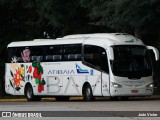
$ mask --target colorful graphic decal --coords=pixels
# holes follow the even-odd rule
[[[32,72],[32,68],[31,64],[28,68],[27,73],[31,73]]]
[[[77,63],[76,66],[77,72],[78,74],[85,73],[89,73],[89,71],[85,69],[82,69]]]
[[[10,81],[10,85],[15,89],[18,91],[22,88],[20,87],[23,87],[21,84],[22,81],[26,81],[24,79],[24,66],[22,63],[19,67],[18,65],[18,69],[16,69],[18,64],[13,63],[11,67],[10,73],[12,77],[12,80],[8,80]]]
[[[40,63],[41,62],[32,62],[32,65],[28,65],[30,66],[23,64],[18,64],[18,60],[22,61],[23,59],[23,62],[31,62],[31,52],[29,48],[27,47],[25,47],[20,53],[19,57],[16,57],[15,54],[12,58],[10,66],[10,73],[12,77],[9,81],[10,86],[12,86],[12,88],[18,91],[23,87],[24,87],[24,83],[27,81],[32,83],[33,87],[34,86],[32,82],[32,81],[34,77],[35,83],[36,84],[38,88],[38,92],[41,93],[43,90],[44,92],[44,86],[46,83],[44,79],[43,77],[42,79],[43,72],[43,68]]]
[[[37,86],[38,84],[38,91],[40,94],[43,90],[44,92],[44,86],[46,83],[44,79],[45,78],[42,78],[43,73],[43,69],[40,63],[41,62],[33,62],[32,65],[28,66],[27,67],[27,64],[25,68],[24,64],[19,65],[16,63],[12,63],[10,66],[10,73],[12,77],[12,79],[9,79],[10,85],[14,89],[17,91],[18,91],[23,87],[25,86],[22,86],[22,82],[30,81],[31,83],[31,79],[32,81],[34,77],[35,83]],[[25,75],[25,71],[26,69],[26,73]]]
[[[24,62],[30,62],[31,56],[30,58],[30,53],[31,53],[28,47],[27,47],[21,52],[21,56]]]
[[[11,63],[17,63],[17,58],[18,57],[14,56],[13,55]]]
[[[94,75],[94,70],[92,68],[90,71],[90,75]]]
[[[88,74],[89,72],[87,69],[82,69],[77,63],[76,65],[76,69],[78,74]],[[91,68],[90,73],[90,75],[94,75],[94,70],[92,69]]]
[[[32,65],[28,66],[26,64],[26,68],[27,72],[25,76],[26,77],[26,81],[29,81],[33,79],[32,70],[32,68],[33,70]]]
[[[45,78],[42,78],[43,71],[43,67],[41,66],[40,62],[33,62],[32,65],[34,69],[33,72],[33,78],[35,78],[35,82],[38,86],[38,91],[39,93],[43,91],[44,91],[44,86],[46,83],[44,79]]]

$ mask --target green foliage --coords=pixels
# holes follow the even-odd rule
[[[91,24],[93,24],[97,26],[105,26],[110,28],[114,31],[119,32],[125,32],[133,34],[143,39],[146,43],[151,44],[155,38],[156,39],[159,35],[158,25],[159,27],[160,25],[160,1],[158,0],[132,0],[134,1],[128,0],[103,0],[97,1],[99,0],[94,0],[90,1],[80,0],[82,2],[80,2],[83,7],[87,8],[89,12],[89,16],[91,20]],[[147,42],[147,40],[148,36],[150,36]],[[153,38],[150,41],[149,39]]]
[[[149,31],[154,30],[154,33],[159,34],[155,28],[160,25],[160,4],[159,0],[132,0],[134,1],[128,0],[88,0],[90,1],[82,0],[72,0],[68,1],[64,0],[14,0],[13,1],[7,0],[0,0],[0,15],[5,17],[0,18],[1,31],[0,35],[6,38],[2,38],[8,41],[23,40],[37,38],[43,38],[47,36],[47,35],[51,38],[68,34],[80,33],[95,32],[125,32],[134,34],[138,35],[143,38],[143,34],[149,33]],[[158,37],[155,34],[154,37]],[[5,37],[9,35],[11,37]]]

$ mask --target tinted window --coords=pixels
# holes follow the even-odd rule
[[[101,48],[101,62],[102,70],[108,73],[109,73],[108,61],[106,51],[105,49]]]
[[[16,47],[8,48],[8,60],[7,60],[9,63],[14,62],[12,63],[17,62],[26,62],[39,61],[43,61],[43,46],[34,46],[32,47]]]
[[[30,51],[30,56],[32,61],[39,61],[37,62],[43,61],[43,47],[41,46],[36,46],[28,48]],[[26,48],[25,47],[25,49],[26,49]]]
[[[31,62],[32,61],[31,56],[31,52],[32,54],[30,47],[25,47],[23,48],[22,48],[17,51],[17,52],[21,55],[17,58],[23,62]]]
[[[84,61],[86,61],[88,63],[97,67],[100,67],[101,66],[100,53],[100,48],[97,46],[85,45],[84,48]]]
[[[145,46],[133,45],[118,45],[116,46],[112,46],[114,53],[114,60],[111,61],[112,70],[114,75],[124,77],[135,78],[146,77],[151,75],[152,73],[152,69],[151,60],[149,52]]]
[[[24,48],[22,47],[11,47],[13,48],[8,48],[8,62],[11,63],[19,62],[23,62],[23,58],[22,55],[23,57],[23,52]]]
[[[64,48],[63,52],[64,50],[64,60],[71,61],[76,61],[81,60],[81,45],[65,45]]]
[[[15,58],[14,57],[16,58],[15,51],[16,53],[16,48],[8,48],[7,52],[8,54],[8,55],[7,59],[8,57],[7,62],[10,63],[15,61],[11,61]]]
[[[107,73],[109,72],[108,65],[108,61],[106,51],[105,49],[97,46],[89,45],[85,45],[84,48],[84,61],[90,65],[92,66],[90,67],[94,66],[93,67],[101,69],[103,71],[107,72]]]
[[[44,57],[46,57],[46,61],[50,62],[49,61],[51,62],[54,61],[61,61],[62,59],[62,50],[63,46],[47,46],[46,52],[46,56]]]

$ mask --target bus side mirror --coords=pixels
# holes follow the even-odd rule
[[[109,56],[108,56],[110,60],[114,60],[114,55],[113,48],[111,47],[109,47]]]
[[[158,61],[159,59],[159,53],[158,49],[152,46],[147,46],[148,49],[153,51],[153,52],[155,56],[155,60]]]

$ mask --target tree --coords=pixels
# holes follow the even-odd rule
[[[88,21],[88,17],[86,16],[86,12],[85,8],[81,7],[80,3],[79,5],[79,0],[72,0],[68,1],[64,0],[43,0],[39,1],[37,0],[38,11],[39,17],[38,24],[42,24],[41,25],[44,30],[42,31],[46,31],[51,37],[53,35],[57,37],[58,36],[63,36],[69,34],[81,33],[85,33],[89,28]],[[55,35],[56,34],[58,35]]]
[[[150,39],[152,38],[152,40],[144,41],[147,43],[151,43],[153,39],[154,38],[155,39],[158,37],[159,33],[158,26],[160,26],[160,1],[158,0],[132,0],[134,1],[128,0],[111,0],[113,1],[107,0],[94,0],[90,1],[80,0],[82,2],[80,2],[82,6],[88,9],[91,22],[91,24],[93,24],[97,26],[105,26],[112,29],[112,31],[121,32],[125,32],[133,34],[140,38],[145,39],[143,38],[147,39],[146,35],[148,34],[151,36]]]

